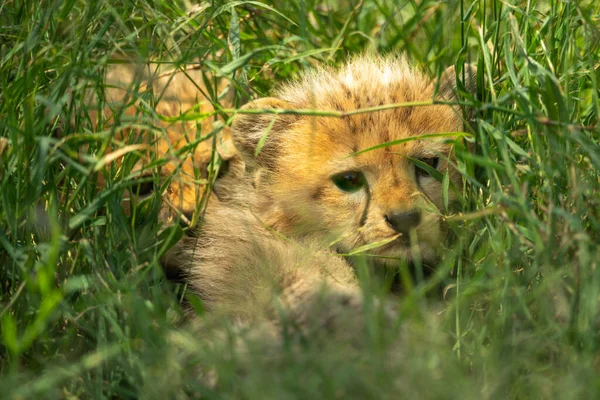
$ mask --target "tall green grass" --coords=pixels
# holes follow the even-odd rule
[[[226,398],[320,398],[324,397],[391,398],[596,398],[600,397],[600,250],[600,148],[599,144],[600,4],[595,1],[341,1],[273,1],[205,2],[193,10],[188,2],[74,0],[38,2],[19,0],[0,3],[0,135],[12,145],[0,158],[0,393],[7,397]],[[102,104],[104,68],[114,59],[148,60],[180,66],[200,63],[206,71],[233,78],[238,88],[237,106],[247,94],[266,95],[276,82],[292,78],[305,67],[341,63],[350,53],[405,53],[417,65],[435,75],[450,65],[477,64],[479,97],[464,96],[462,101],[475,111],[476,152],[459,152],[458,165],[466,178],[466,210],[449,218],[457,237],[434,277],[445,286],[443,299],[431,296],[428,283],[419,283],[400,303],[401,344],[357,350],[326,342],[276,348],[248,337],[244,353],[234,343],[245,334],[231,330],[229,343],[199,337],[174,323],[180,311],[178,292],[165,281],[159,262],[166,238],[157,220],[158,197],[143,202],[130,217],[119,206],[125,190],[140,182],[132,167],[140,155],[126,154],[122,165],[95,170],[102,150],[115,143],[114,130],[101,122],[94,132],[83,97],[91,90]],[[151,103],[158,94],[133,87],[133,96]],[[104,174],[106,188],[97,193],[98,174]]]

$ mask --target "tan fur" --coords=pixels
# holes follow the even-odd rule
[[[282,306],[300,326],[326,326],[341,316],[357,321],[361,320],[363,301],[351,264],[340,255],[358,247],[397,236],[384,217],[388,212],[417,209],[424,215],[416,231],[417,247],[394,242],[371,252],[410,260],[418,254],[425,259],[434,259],[439,244],[445,238],[439,211],[442,207],[441,183],[430,177],[417,180],[414,167],[407,157],[424,158],[441,155],[438,170],[445,172],[449,166],[444,157],[452,158],[452,145],[442,140],[417,140],[353,156],[355,152],[381,143],[423,134],[462,131],[462,119],[457,109],[445,104],[426,107],[401,108],[338,118],[314,116],[259,114],[237,114],[232,127],[232,135],[247,164],[247,184],[228,186],[226,178],[215,188],[223,202],[210,204],[197,237],[187,238],[166,262],[181,267],[192,291],[203,299],[208,310],[224,312],[244,320],[261,316],[273,321],[277,309]],[[403,59],[365,58],[357,58],[339,70],[317,70],[278,91],[275,98],[257,100],[247,105],[244,110],[279,109],[348,111],[391,103],[429,101],[434,97],[435,83],[411,69]],[[348,170],[363,172],[368,182],[368,189],[346,194],[331,181],[332,175]],[[454,81],[440,84],[447,99],[453,96]],[[450,169],[450,178],[456,187],[461,188],[461,178],[457,171]],[[257,158],[256,147],[266,133],[268,137]],[[452,71],[445,79],[455,79]]]
[[[145,156],[135,167],[145,175],[152,175],[152,170],[144,168],[152,159],[163,158],[169,161],[158,170],[162,180],[171,179],[164,196],[160,215],[162,222],[169,222],[182,213],[189,216],[195,211],[201,199],[205,194],[205,185],[199,185],[197,181],[207,178],[207,167],[213,159],[213,145],[221,158],[242,164],[234,147],[227,127],[219,128],[216,124],[224,125],[222,119],[208,118],[199,123],[195,120],[171,123],[159,119],[146,116],[141,109],[150,106],[157,115],[163,117],[178,117],[192,111],[206,114],[214,110],[205,85],[202,71],[195,69],[171,69],[153,65],[138,65],[131,63],[123,64],[112,64],[107,67],[104,82],[106,86],[104,102],[101,106],[95,100],[94,93],[89,92],[86,101],[94,129],[101,113],[104,120],[104,126],[109,127],[115,123],[131,122],[137,125],[155,126],[165,131],[156,130],[140,133],[140,129],[121,129],[117,131],[115,139],[127,143],[146,143],[149,150],[144,152]],[[157,102],[150,104],[138,101],[132,94],[136,88],[140,94],[151,89]],[[212,138],[202,141],[190,152],[177,154],[178,150],[203,137],[207,137],[216,130],[214,145]],[[217,89],[221,94],[228,92],[227,81],[220,80]],[[124,199],[124,206],[129,208],[129,199]],[[222,102],[227,103],[231,97],[230,93]],[[103,185],[102,178],[98,184]],[[118,116],[116,122],[115,111]]]
[[[439,212],[443,207],[441,182],[429,177],[417,180],[413,164],[408,158],[421,159],[440,155],[438,170],[444,173],[448,168],[447,156],[452,159],[452,144],[445,139],[415,140],[351,156],[355,152],[383,143],[425,134],[459,132],[463,131],[461,114],[455,108],[445,105],[399,108],[338,118],[290,115],[281,115],[272,127],[267,143],[255,161],[252,154],[257,141],[264,133],[274,115],[240,114],[234,122],[232,134],[237,145],[259,172],[258,187],[259,198],[254,210],[268,224],[283,234],[294,237],[308,236],[325,246],[336,241],[336,249],[343,253],[367,244],[387,240],[399,234],[384,220],[387,214],[415,209],[421,210],[422,220],[416,230],[418,249],[401,245],[402,238],[373,252],[380,255],[411,259],[416,249],[425,260],[435,260],[437,247],[443,242],[445,235]],[[429,101],[433,99],[436,84],[412,68],[402,59],[358,58],[339,70],[319,70],[306,75],[301,81],[287,85],[276,94],[277,98],[262,99],[246,105],[246,109],[278,108],[350,111],[393,103]],[[330,178],[337,173],[350,170],[361,171],[368,181],[368,189],[349,194],[338,189]],[[461,177],[455,169],[449,168],[449,178],[456,188],[462,187]],[[455,87],[453,71],[445,76],[452,82],[442,82],[441,88]],[[450,203],[456,199],[456,191],[449,191]]]
[[[247,210],[215,204],[209,206],[204,222],[197,237],[186,238],[181,246],[179,255],[167,261],[171,263],[186,263],[189,267],[186,280],[192,292],[200,296],[209,311],[223,312],[240,320],[246,320],[262,316],[274,320],[279,307],[295,313],[299,319],[308,319],[313,317],[304,313],[305,308],[311,308],[318,302],[320,294],[324,291],[335,292],[353,299],[360,294],[353,269],[340,257],[309,242],[290,242],[283,240],[260,223],[256,216]]]
[[[0,137],[0,156],[1,156],[4,150],[4,149],[8,147],[8,140]]]

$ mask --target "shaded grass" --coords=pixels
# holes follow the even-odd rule
[[[299,397],[554,398],[598,398],[600,327],[599,311],[600,154],[598,119],[599,111],[600,7],[594,2],[406,1],[320,2],[316,1],[207,3],[191,14],[184,2],[141,1],[122,3],[70,0],[43,3],[16,1],[0,5],[0,134],[12,144],[0,161],[0,268],[2,334],[0,391],[19,397]],[[275,82],[292,78],[304,67],[341,62],[350,54],[365,52],[405,52],[419,66],[436,75],[451,64],[477,63],[479,98],[463,97],[476,114],[474,155],[458,148],[458,166],[467,181],[465,213],[449,219],[457,238],[433,278],[445,284],[445,298],[432,300],[430,282],[416,282],[399,307],[403,339],[399,349],[376,341],[361,352],[322,339],[276,348],[249,338],[249,351],[242,357],[228,343],[216,344],[175,327],[179,298],[165,281],[158,261],[170,239],[159,233],[157,196],[139,204],[131,217],[120,206],[125,190],[141,183],[132,169],[140,154],[126,153],[121,165],[95,169],[104,148],[133,144],[115,142],[113,129],[100,120],[93,134],[91,117],[83,99],[90,89],[103,105],[103,71],[114,59],[151,60],[173,66],[196,65],[234,80],[238,88],[235,107],[249,94],[266,95]],[[146,100],[148,117],[159,93],[132,86],[133,98]],[[206,385],[212,370],[219,374],[219,391]],[[209,97],[218,102],[215,86],[207,75]],[[100,173],[107,183],[101,194],[95,187]],[[241,334],[224,326],[233,343]],[[82,144],[89,148],[82,158]]]

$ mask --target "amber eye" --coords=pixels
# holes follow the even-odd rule
[[[352,193],[357,191],[366,186],[367,182],[364,176],[361,172],[357,171],[347,171],[333,175],[331,178],[334,184],[341,190],[345,192]]]
[[[430,158],[424,158],[415,160],[415,172],[418,177],[423,177],[434,176],[438,166],[439,162],[439,157],[432,157]]]

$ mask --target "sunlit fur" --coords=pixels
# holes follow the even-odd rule
[[[402,58],[356,58],[340,70],[324,69],[313,71],[276,92],[276,97],[256,100],[248,104],[235,118],[231,132],[235,145],[246,161],[246,177],[224,178],[217,182],[215,190],[220,202],[210,202],[201,225],[192,236],[183,240],[164,262],[179,267],[190,290],[202,299],[204,307],[212,311],[218,310],[243,319],[265,314],[272,323],[278,311],[285,308],[299,327],[333,325],[350,321],[360,324],[364,301],[352,266],[341,254],[364,245],[392,238],[398,235],[385,221],[385,213],[420,208],[424,216],[416,230],[417,242],[411,247],[394,242],[369,252],[409,260],[418,252],[426,261],[435,258],[437,247],[445,239],[439,211],[442,207],[442,184],[429,176],[417,180],[413,164],[407,157],[419,159],[440,156],[438,170],[443,173],[448,167],[446,156],[452,157],[452,145],[442,140],[417,140],[356,155],[352,153],[378,144],[422,134],[462,131],[461,113],[450,105],[401,108],[338,118],[321,116],[275,115],[250,110],[275,109],[303,109],[347,111],[392,103],[430,101],[435,97],[436,85],[420,73],[411,69]],[[361,171],[365,176],[369,186],[353,193],[342,192],[331,180],[331,176],[346,170]],[[438,97],[453,98],[456,74],[450,69],[440,80]],[[460,175],[451,168],[449,178],[458,189],[461,185]],[[450,192],[450,202],[456,196]]]
[[[214,120],[210,118],[201,122],[185,120],[172,123],[149,116],[147,101],[134,101],[151,91],[156,96],[152,111],[163,117],[176,118],[189,112],[210,112],[214,110],[203,80],[204,72],[197,69],[182,70],[162,68],[160,64],[140,65],[132,63],[118,63],[107,66],[104,78],[103,102],[97,102],[97,92],[88,90],[85,101],[87,112],[94,129],[98,128],[98,114],[102,113],[104,128],[116,123],[118,127],[114,133],[115,143],[143,143],[147,147],[135,151],[144,155],[132,170],[149,179],[156,168],[147,168],[148,164],[154,164],[157,157],[166,161],[157,168],[161,185],[168,179],[166,191],[161,194],[163,200],[159,218],[163,223],[170,223],[182,214],[192,216],[205,192],[205,185],[198,185],[199,178],[207,178],[207,169],[213,158],[213,145],[222,159],[239,162],[227,128],[218,131],[214,125]],[[202,136],[208,138],[193,147],[193,153],[184,152],[182,157],[181,150]],[[220,80],[217,88],[220,93],[226,89],[226,81]],[[106,157],[113,151],[119,151],[121,146],[106,149]],[[128,195],[122,203],[126,209],[130,208]],[[105,186],[103,174],[98,177],[99,186]],[[137,193],[133,190],[128,194],[135,198]],[[214,131],[215,144],[209,134]],[[116,157],[116,164],[120,165],[121,157]],[[228,94],[226,101],[230,100],[232,92]],[[139,129],[153,126],[157,127],[153,129]]]
[[[443,173],[448,169],[448,157],[453,158],[453,146],[447,138],[415,140],[355,155],[353,153],[379,144],[420,135],[463,131],[462,115],[457,108],[446,105],[397,108],[337,118],[316,116],[239,114],[234,122],[232,132],[236,145],[246,156],[247,162],[255,168],[258,199],[253,209],[270,226],[286,236],[319,239],[323,246],[333,245],[338,252],[345,253],[364,245],[384,241],[398,235],[385,220],[386,215],[416,208],[421,210],[422,220],[415,232],[419,246],[402,245],[403,237],[368,253],[407,259],[412,259],[417,251],[423,260],[434,260],[440,244],[444,242],[445,234],[440,212],[443,208],[441,182],[427,175],[417,179],[413,162],[408,158],[419,159],[440,157],[438,170]],[[434,82],[409,66],[403,58],[360,57],[338,70],[330,69],[316,70],[280,89],[273,98],[257,100],[247,105],[245,109],[305,109],[347,111],[395,103],[431,101],[437,89]],[[347,170],[362,171],[369,187],[350,194],[342,191],[333,184],[331,176]],[[438,89],[437,99],[454,97],[455,75],[452,69],[444,75]],[[455,188],[462,188],[461,177],[453,167],[449,169],[449,178]],[[270,127],[268,138],[258,157],[254,159],[256,144]],[[449,203],[456,199],[456,190],[449,190]]]

